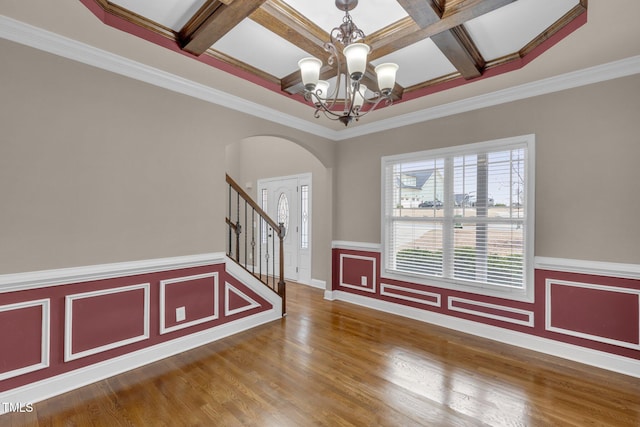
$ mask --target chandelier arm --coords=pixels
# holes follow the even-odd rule
[[[314,118],[319,118],[319,113],[321,112],[327,117],[333,120],[337,120],[344,115],[342,113],[338,114],[330,110],[330,106],[324,103],[317,93],[309,91],[305,95],[305,99],[310,102],[314,103],[316,107],[314,114]],[[333,118],[329,116],[335,117]]]
[[[337,121],[341,119],[342,115],[339,115],[329,110],[327,110],[323,109],[322,111],[325,117],[333,121]]]
[[[372,106],[365,111],[363,112],[359,112],[362,110],[358,110],[358,114],[356,120],[356,121],[361,117],[362,117],[366,115],[370,112],[376,109],[381,102],[384,101],[387,103],[385,105],[389,106],[393,104],[393,100],[390,96],[386,96],[381,94],[378,95],[380,95],[377,99],[373,100],[370,101],[365,99],[365,101],[369,104],[373,104]]]
[[[360,83],[355,81],[352,85],[353,87],[347,83],[345,86],[346,94],[345,98],[345,102],[348,102],[348,108],[345,104],[344,113],[345,116],[351,116],[355,114],[356,118],[358,115],[359,108],[356,109],[355,104],[355,100],[356,96],[359,92],[360,88]]]
[[[337,49],[333,43],[325,43],[323,47],[330,55],[327,61],[329,65],[336,65],[337,73],[337,78],[336,85],[334,89],[332,94],[325,97],[325,100],[330,100],[330,102],[322,102],[326,107],[328,109],[332,109],[336,103],[338,96],[341,77],[340,68],[341,70],[341,62],[340,57],[338,54]]]

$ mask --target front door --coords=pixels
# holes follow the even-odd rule
[[[277,223],[283,223],[285,227],[285,237],[283,242],[284,250],[284,275],[286,279],[296,281],[310,281],[310,275],[309,244],[309,200],[310,174],[301,175],[259,180],[258,184],[258,192],[262,207],[271,218]],[[279,250],[277,247],[274,254],[276,265],[279,266]]]
[[[277,223],[283,223],[285,228],[285,237],[283,242],[284,250],[284,274],[286,279],[295,280],[299,278],[296,270],[297,264],[296,238],[298,225],[296,220],[298,216],[297,213],[298,206],[296,200],[297,179],[291,178],[275,181],[263,182],[264,187],[260,188],[260,191],[266,191],[266,213]],[[279,266],[279,249],[276,247],[273,255],[275,259],[275,265]]]

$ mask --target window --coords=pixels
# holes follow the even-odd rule
[[[285,236],[287,235],[289,227],[289,204],[288,199],[285,193],[281,193],[278,200],[277,209],[277,220],[278,224],[283,224],[285,232]]]
[[[309,249],[309,185],[301,185],[301,202],[300,206],[301,212],[301,222],[300,245],[300,249]]]
[[[533,295],[533,213],[534,135],[519,137],[382,158],[383,192],[383,251],[385,275],[421,283],[517,299],[531,300]]]

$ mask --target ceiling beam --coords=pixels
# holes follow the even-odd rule
[[[279,0],[267,0],[262,7],[254,11],[250,17],[252,20],[313,56],[321,58],[328,55],[323,46],[330,37],[328,33],[286,4]]]
[[[330,39],[330,35],[317,25],[280,0],[267,0],[262,7],[253,12],[250,17],[254,21],[305,51],[310,55],[321,59],[328,58],[329,54],[324,48],[324,44]],[[296,71],[281,79],[281,89],[291,94],[303,92],[303,87],[300,72]],[[335,68],[325,62],[320,75],[320,79],[327,79],[336,74]]]
[[[397,31],[397,37],[389,37],[378,34],[372,36],[372,47],[376,55],[370,59],[375,59],[402,48],[428,37],[432,40],[465,79],[471,79],[481,76],[485,65],[484,60],[462,24],[470,19],[477,17],[513,2],[514,0],[472,0],[461,2],[443,3],[446,9],[442,10],[440,4],[433,0],[397,0],[420,29],[416,32],[407,35]]]
[[[267,0],[208,0],[183,28],[180,32],[178,37],[182,50],[197,56],[201,55],[228,32],[262,5]]]
[[[402,6],[412,19],[420,28],[424,29],[436,23],[441,20],[442,12],[437,4],[432,0],[398,0],[398,3]]]
[[[410,16],[393,24],[390,28],[371,34],[367,39],[372,49],[370,59],[374,60],[427,38],[462,25],[466,21],[497,9],[514,2],[516,0],[474,0],[458,3],[453,7],[440,11],[438,4],[433,0],[397,0]]]
[[[465,1],[451,2],[447,2],[441,17],[444,21],[450,17],[458,21],[457,26],[465,22],[515,2],[517,0],[463,0]]]
[[[297,70],[286,76],[281,79],[281,89],[287,93],[292,94],[303,93],[304,89],[301,78],[301,74],[299,70]],[[336,76],[336,71],[334,67],[324,64],[320,71],[319,80],[330,80],[331,78]]]
[[[458,71],[462,77],[468,80],[481,76],[485,65],[485,62],[472,40],[463,26],[460,26],[431,36],[431,39],[438,48]]]

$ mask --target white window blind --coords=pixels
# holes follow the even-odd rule
[[[383,158],[383,240],[385,269],[388,273],[413,276],[435,284],[524,291],[532,274],[533,240],[533,196],[529,194],[533,183],[533,136],[520,137]]]

